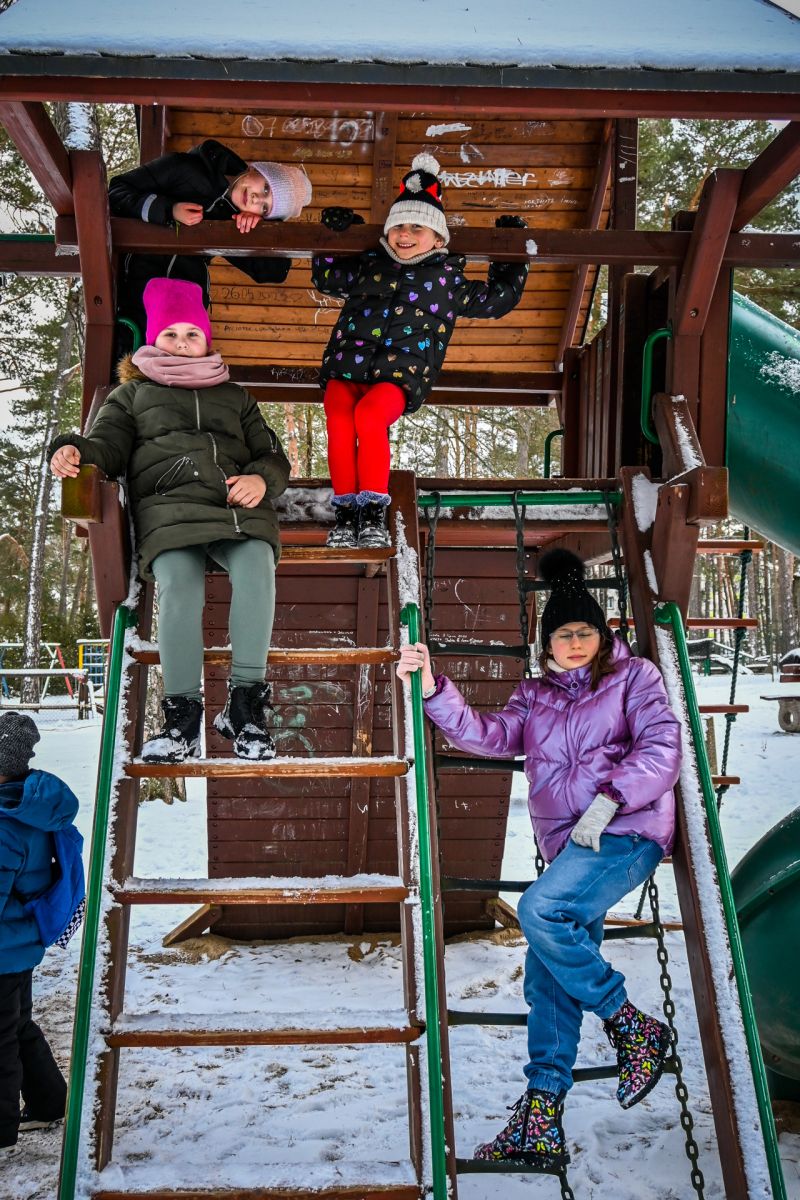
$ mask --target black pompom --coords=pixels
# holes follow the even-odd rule
[[[579,583],[583,581],[585,573],[585,564],[577,555],[565,549],[557,548],[544,554],[539,561],[538,571],[543,581],[552,586],[561,582]]]

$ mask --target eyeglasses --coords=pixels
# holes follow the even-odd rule
[[[580,643],[589,642],[596,637],[599,637],[599,631],[592,629],[586,629],[586,630],[558,633],[553,634],[553,639],[561,645],[568,645],[577,637]]]

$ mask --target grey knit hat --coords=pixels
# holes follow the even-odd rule
[[[272,207],[268,218],[274,220],[283,220],[299,217],[303,208],[310,203],[312,196],[312,185],[306,173],[299,166],[274,162],[254,161],[249,165],[260,173],[269,185],[272,195]]]
[[[442,190],[439,178],[440,167],[438,162],[431,154],[423,153],[413,158],[411,171],[404,176],[399,195],[390,208],[384,227],[384,235],[393,227],[406,224],[417,224],[430,228],[443,239],[446,246],[449,242],[450,235],[445,216],[442,200]]]
[[[27,714],[14,712],[0,713],[0,775],[14,778],[23,775],[28,769],[30,759],[34,756],[33,746],[40,741],[40,734],[34,721]]]

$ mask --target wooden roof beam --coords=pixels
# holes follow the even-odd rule
[[[688,232],[635,230],[538,229],[534,230],[460,228],[453,230],[451,250],[474,261],[500,260],[505,261],[556,262],[570,265],[608,263],[666,266],[682,265],[692,239]],[[322,226],[295,222],[264,222],[248,235],[240,235],[232,222],[206,222],[192,227],[182,226],[178,234],[172,229],[129,219],[111,219],[113,250],[121,252],[201,254],[222,254],[229,258],[265,253],[283,257],[308,258],[321,253],[358,254],[376,245],[382,233],[382,225],[356,225],[336,235]],[[727,266],[767,266],[775,268],[800,266],[800,242],[795,234],[732,234],[724,247],[722,260]],[[56,221],[56,243],[64,252],[74,252],[78,243],[75,222],[67,216]]]
[[[0,236],[0,272],[24,276],[80,276],[80,262],[77,253],[58,254],[54,239],[31,237],[24,235]]]
[[[790,184],[800,171],[800,121],[795,120],[786,125],[745,171],[732,226],[737,231],[746,225],[786,187]]]
[[[699,336],[703,332],[714,292],[731,235],[731,227],[744,174],[743,170],[721,169],[712,173],[705,182],[677,290],[673,323],[674,336]]]
[[[60,217],[74,212],[71,170],[67,151],[41,102],[23,101],[19,102],[0,102],[0,121],[39,184],[48,200]]]
[[[604,124],[597,170],[592,194],[586,218],[586,228],[593,230],[598,228],[601,220],[605,197],[611,172],[615,141],[613,121],[607,120]],[[584,262],[576,268],[570,291],[555,357],[555,364],[560,369],[566,348],[572,344],[577,326],[590,265]]]
[[[98,59],[92,59],[84,73],[67,74],[65,62],[53,56],[48,64],[53,73],[44,77],[35,67],[29,75],[17,55],[4,59],[5,74],[0,81],[0,97],[18,101],[57,100],[148,105],[158,104],[191,109],[243,107],[251,111],[323,111],[338,108],[379,111],[418,111],[451,117],[457,111],[499,116],[566,119],[593,117],[694,118],[800,120],[800,96],[788,80],[784,91],[748,89],[745,77],[738,75],[739,91],[713,87],[719,72],[640,72],[638,83],[651,78],[661,86],[645,87],[632,86],[631,72],[603,71],[604,78],[619,80],[616,87],[557,86],[552,68],[547,70],[547,86],[526,86],[522,79],[512,85],[514,73],[506,67],[502,72],[508,86],[478,86],[463,82],[418,83],[369,82],[368,74],[388,71],[384,64],[352,64],[364,81],[360,83],[276,81],[267,77],[271,64],[241,61],[221,66],[229,73],[226,79],[165,77],[209,71],[209,64],[195,60],[119,60],[118,75],[104,78],[96,74]],[[409,75],[411,69],[403,63],[397,67]]]

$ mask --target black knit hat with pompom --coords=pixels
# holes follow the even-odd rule
[[[450,237],[443,206],[439,162],[429,153],[420,153],[413,160],[411,170],[403,178],[399,195],[392,204],[384,226],[384,235],[393,227],[406,224],[419,224],[431,229],[441,237],[446,246]]]
[[[553,631],[568,623],[582,621],[597,628],[603,636],[610,638],[611,634],[600,606],[587,588],[585,582],[585,564],[578,556],[565,549],[555,549],[544,554],[540,560],[538,569],[542,580],[551,588],[551,594],[543,610],[540,623],[541,647],[546,648]]]

